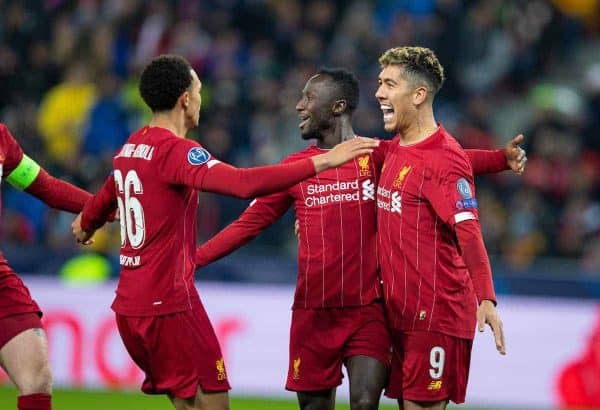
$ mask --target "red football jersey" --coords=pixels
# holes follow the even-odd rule
[[[477,302],[470,275],[460,254],[454,231],[455,224],[468,220],[478,220],[472,169],[466,154],[457,142],[440,126],[439,130],[427,139],[414,145],[402,146],[398,137],[394,139],[386,157],[377,192],[378,218],[378,243],[380,247],[380,260],[384,291],[390,325],[396,329],[436,331],[461,338],[474,338]]]
[[[200,300],[194,285],[196,230],[197,189],[244,197],[276,192],[315,174],[314,162],[309,158],[283,166],[268,166],[249,169],[237,169],[215,159],[196,142],[178,137],[167,129],[147,126],[132,134],[113,161],[114,173],[84,209],[81,222],[82,229],[90,231],[102,225],[111,211],[118,205],[121,228],[120,279],[112,308],[118,313],[130,316],[143,316],[160,315],[190,309]]]
[[[0,177],[9,175],[18,165],[23,157],[23,151],[6,126],[0,123]],[[0,277],[7,275],[14,274],[7,261],[0,251]],[[1,207],[1,198],[0,200],[0,209]]]
[[[198,197],[195,189],[184,185],[174,185],[175,182],[201,180],[206,172],[210,155],[193,141],[177,137],[166,129],[145,127],[132,135],[113,160],[114,191],[119,205],[121,232],[120,275],[116,296],[112,308],[120,314],[139,316],[165,314],[189,309],[199,299],[194,285],[193,278],[195,268],[192,262],[196,240],[195,222]],[[195,151],[198,155],[197,161],[192,155]]]
[[[293,203],[300,226],[298,258],[298,275],[293,308],[323,308],[367,305],[381,295],[376,252],[376,215],[375,192],[381,167],[389,141],[382,141],[372,154],[359,157],[335,169],[327,170],[301,182],[284,191],[256,199],[238,219],[198,249],[197,259],[200,264],[204,265],[228,254],[248,242],[283,215]],[[325,152],[314,145],[302,151],[291,155],[281,162],[286,163]]]

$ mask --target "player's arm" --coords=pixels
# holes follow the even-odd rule
[[[293,202],[293,199],[286,191],[255,199],[246,210],[242,213],[238,219],[222,230],[196,250],[195,261],[198,267],[204,266],[228,255],[251,241],[257,236],[266,228],[282,217],[289,208]]]
[[[160,157],[159,169],[164,180],[170,183],[186,185],[201,190],[248,199],[281,191],[321,171],[338,166],[359,155],[370,154],[379,141],[367,138],[356,138],[340,144],[326,153],[292,162],[246,169],[233,167],[214,158],[203,148],[193,141],[181,139],[173,142]]]
[[[106,222],[110,220],[112,215],[117,207],[117,201],[115,185],[113,175],[111,174],[100,189],[85,205],[81,214],[79,214],[72,224],[72,231],[78,242],[85,244],[91,243],[91,239],[96,230],[103,226]],[[124,216],[120,215],[121,219]]]
[[[69,183],[53,177],[46,172],[37,162],[25,154],[6,126],[0,123],[0,136],[5,152],[3,168],[8,183],[17,189],[22,190],[36,197],[52,208],[74,213],[80,212],[87,200],[91,198],[91,194]]]
[[[470,171],[467,156],[461,157],[457,156],[438,165],[440,170],[434,172],[428,183],[424,193],[438,216],[454,230],[463,260],[471,277],[479,305],[477,316],[479,330],[483,332],[485,323],[490,325],[494,334],[497,349],[501,354],[505,354],[505,347],[502,323],[495,308],[496,300],[489,258],[483,242],[483,238],[478,218],[477,205],[473,176]]]
[[[524,139],[523,135],[519,134],[508,142],[503,149],[497,150],[473,150],[469,149],[465,150],[469,158],[475,175],[495,173],[501,172],[510,169],[518,175],[523,174],[527,159],[525,151],[520,146]]]

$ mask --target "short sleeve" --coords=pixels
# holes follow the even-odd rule
[[[451,226],[467,220],[478,220],[478,205],[476,197],[473,174],[472,169],[465,155],[452,155],[436,161],[435,167],[427,184],[424,193],[437,215],[444,221]]]
[[[196,189],[200,189],[204,178],[209,168],[220,163],[220,161],[216,159],[204,148],[196,142],[188,139],[179,138],[166,142],[160,151],[158,164],[159,168],[159,174],[165,182],[173,184],[190,186]]]

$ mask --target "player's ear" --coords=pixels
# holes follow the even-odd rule
[[[346,100],[338,100],[334,102],[332,109],[334,116],[338,116],[343,114],[346,110],[347,108],[347,104]]]
[[[187,109],[189,105],[190,99],[190,92],[186,90],[187,91],[184,91],[180,97],[180,102],[184,109]]]
[[[419,86],[414,90],[413,97],[413,103],[417,106],[419,106],[428,99],[428,91],[427,87],[423,86]]]

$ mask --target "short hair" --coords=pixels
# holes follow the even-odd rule
[[[175,55],[162,55],[153,59],[143,70],[140,77],[139,90],[143,100],[150,108],[154,112],[166,111],[174,108],[178,99],[192,84],[191,65],[185,58]]]
[[[333,68],[321,67],[316,74],[328,76],[335,86],[337,90],[336,98],[346,100],[347,104],[347,112],[352,113],[358,105],[359,97],[359,83],[355,76],[349,71],[342,68]]]
[[[424,82],[430,88],[430,92],[434,95],[439,91],[445,79],[443,67],[434,53],[431,49],[422,47],[407,46],[405,47],[397,47],[389,49],[383,53],[379,59],[379,62],[382,68],[392,65],[398,65],[404,67],[404,74],[410,79],[416,82]]]

